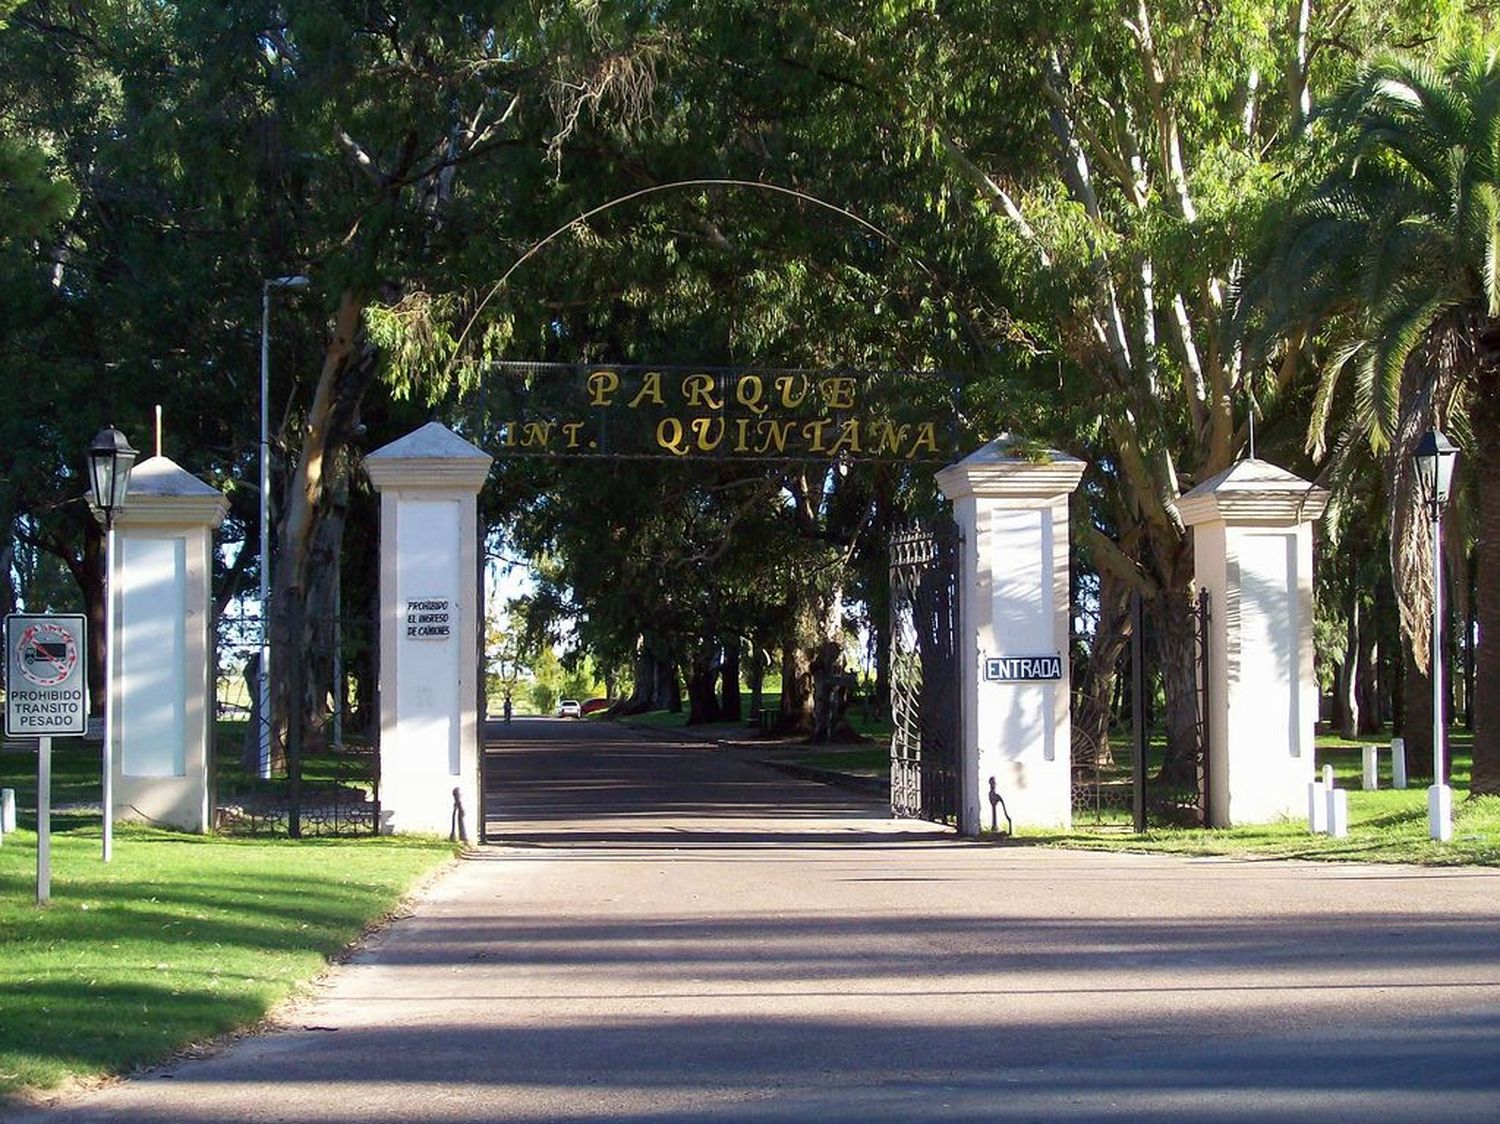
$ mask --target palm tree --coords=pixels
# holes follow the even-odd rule
[[[1392,504],[1393,567],[1404,633],[1424,671],[1431,588],[1426,525],[1416,501],[1409,452],[1422,431],[1436,423],[1463,437],[1479,504],[1477,618],[1480,634],[1476,673],[1473,793],[1500,794],[1500,373],[1500,59],[1496,52],[1467,47],[1449,56],[1440,67],[1388,55],[1365,66],[1326,115],[1338,163],[1303,207],[1279,266],[1284,319],[1321,318],[1328,350],[1310,433],[1310,445],[1321,448],[1336,401],[1346,403],[1345,424],[1384,456]],[[1338,392],[1343,380],[1352,382],[1352,394]]]

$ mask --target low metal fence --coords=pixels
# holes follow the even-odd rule
[[[262,713],[259,673],[264,655],[259,614],[237,613],[224,615],[218,622],[215,666],[215,718],[211,768],[214,830],[228,834],[309,836],[377,834],[381,829],[377,704],[373,696],[375,632],[370,621],[362,618],[319,618],[305,632],[316,640],[300,656],[313,665],[301,678],[311,686],[303,692],[300,739],[291,739]]]

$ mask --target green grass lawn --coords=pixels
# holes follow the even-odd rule
[[[1397,791],[1349,792],[1350,833],[1343,840],[1310,833],[1304,819],[1221,830],[1186,828],[1154,828],[1142,835],[1083,831],[1061,832],[1022,830],[1017,836],[1025,841],[1076,848],[1155,852],[1187,855],[1274,859],[1300,859],[1415,863],[1427,865],[1500,865],[1500,796],[1467,800],[1467,790],[1455,792],[1453,841],[1440,844],[1429,839],[1425,787]]]
[[[1472,734],[1454,729],[1449,738],[1452,756],[1451,782],[1454,790],[1454,837],[1446,844],[1429,839],[1426,780],[1413,775],[1406,790],[1393,790],[1388,735],[1349,740],[1327,735],[1317,737],[1316,768],[1333,765],[1336,786],[1348,791],[1349,835],[1342,839],[1309,833],[1304,816],[1277,823],[1219,830],[1191,828],[1154,828],[1139,836],[1128,830],[1129,815],[1122,812],[1115,831],[1083,828],[1065,833],[1029,830],[1018,833],[1021,839],[1069,847],[1262,858],[1407,862],[1431,865],[1500,865],[1500,797],[1469,798]],[[1381,746],[1378,774],[1379,791],[1362,791],[1362,742]],[[1125,776],[1129,775],[1128,751],[1116,762]],[[1408,762],[1415,773],[1417,762]]]
[[[368,925],[388,913],[417,880],[453,854],[450,843],[426,837],[296,840],[194,836],[118,824],[113,863],[100,862],[100,819],[96,813],[53,816],[52,902],[44,908],[35,903],[34,751],[0,753],[0,785],[18,788],[22,829],[5,836],[0,856],[0,1095],[55,1086],[69,1078],[121,1072],[162,1058],[187,1044],[252,1023],[317,973]],[[98,747],[63,742],[56,753],[54,803],[98,801]]]

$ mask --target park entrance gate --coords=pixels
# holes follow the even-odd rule
[[[895,533],[890,542],[891,717],[890,804],[893,816],[957,824],[959,811],[960,679],[957,644],[959,600],[958,567],[960,535],[957,525],[947,518],[908,525]]]
[[[1211,826],[1208,730],[1209,684],[1208,649],[1212,607],[1208,591],[1200,591],[1195,599],[1174,600],[1148,607],[1139,593],[1130,597],[1128,629],[1114,621],[1115,642],[1100,644],[1097,605],[1074,609],[1074,651],[1115,653],[1107,673],[1108,692],[1089,692],[1089,676],[1078,675],[1073,753],[1073,820],[1077,828],[1143,832],[1153,826]],[[1179,614],[1174,631],[1192,637],[1192,682],[1172,682],[1160,661],[1160,633],[1166,626],[1163,613]],[[1176,702],[1190,714],[1191,721],[1169,722],[1169,693],[1183,695]]]

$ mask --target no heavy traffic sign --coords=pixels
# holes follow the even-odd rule
[[[12,737],[81,735],[86,732],[88,714],[86,622],[82,615],[9,614],[5,619],[5,644],[7,664],[5,734]]]

